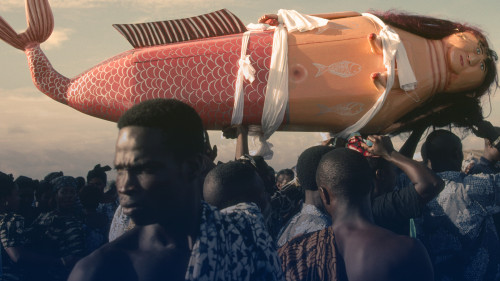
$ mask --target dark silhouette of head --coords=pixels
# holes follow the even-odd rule
[[[317,182],[325,208],[333,217],[335,208],[332,203],[333,199],[337,203],[356,207],[360,206],[367,197],[371,189],[373,182],[373,178],[370,167],[365,157],[360,153],[347,148],[339,148],[331,151],[323,156],[318,166],[316,177]]]
[[[277,189],[276,188],[276,183],[275,172],[273,168],[269,166],[262,156],[257,156],[245,155],[235,161],[250,165],[255,168],[255,170],[261,178],[264,183],[266,191],[271,195],[275,193]]]
[[[335,149],[331,146],[317,145],[309,148],[303,151],[300,155],[298,159],[296,168],[297,170],[297,177],[300,184],[305,190],[310,190],[315,191],[319,189],[316,183],[316,171],[322,157],[327,153]]]
[[[462,144],[460,138],[451,132],[446,130],[437,130],[430,133],[422,146],[421,152],[423,160],[434,172],[453,171],[460,171],[463,159]]]
[[[28,177],[20,175],[17,179],[16,177],[15,183],[18,185],[19,189],[19,193],[21,201],[20,202],[20,209],[24,211],[26,209],[30,209],[34,200],[34,193],[36,189],[37,189],[39,184],[38,180],[34,180]]]
[[[94,211],[97,209],[98,205],[102,198],[103,194],[102,190],[98,187],[94,185],[86,185],[81,188],[81,189],[78,194],[82,205],[86,210],[90,210]]]
[[[102,168],[100,164],[97,164],[92,170],[88,171],[87,176],[87,183],[90,184],[96,185],[98,187],[102,189],[104,189],[107,183],[107,177],[106,172],[111,170],[111,167],[107,165],[103,167]]]
[[[206,202],[221,209],[244,202],[252,202],[257,204],[261,209],[264,214],[268,209],[270,197],[266,192],[263,181],[252,166],[238,161],[232,161],[217,166],[208,173],[204,183],[203,192],[204,198]]]
[[[12,174],[6,174],[2,172],[0,172],[0,202],[3,202],[5,205],[5,199],[6,201],[9,196],[11,196],[14,190],[18,188],[15,182]]]

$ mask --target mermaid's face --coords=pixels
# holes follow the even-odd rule
[[[472,32],[464,32],[451,35],[442,39],[446,56],[446,61],[448,73],[448,78],[445,92],[451,93],[474,89],[482,84],[485,78],[487,71],[487,65],[486,61],[488,57],[487,50],[482,41],[477,38]]]

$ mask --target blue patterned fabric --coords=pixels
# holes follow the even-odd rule
[[[473,165],[468,174],[480,174],[478,173],[491,174],[500,173],[500,168],[495,164],[497,163],[492,163],[492,162],[483,157],[479,158],[479,162]]]
[[[258,208],[255,204],[242,203],[219,211],[206,203],[203,203],[199,237],[194,244],[186,273],[185,280],[214,281],[220,281],[239,280],[243,281],[258,280],[284,280],[279,260],[271,238],[265,226],[263,218]]]
[[[324,229],[328,227],[332,224],[331,217],[323,212],[319,209],[313,205],[303,203],[300,212],[293,216],[283,228],[280,232],[277,244],[278,247],[282,247],[285,243],[289,241],[293,238],[297,236],[313,232]]]
[[[10,258],[5,249],[11,247],[22,247],[26,244],[24,224],[24,218],[18,214],[10,213],[2,213],[0,216],[0,233],[1,247],[2,263],[1,265],[3,274],[0,279],[7,281],[22,280],[23,272],[21,266],[13,262]]]
[[[424,210],[423,217],[415,221],[416,223],[417,236],[426,247],[434,266],[435,280],[500,280],[500,245],[491,214],[498,212],[499,208],[496,202],[496,194],[500,188],[500,175],[468,175],[458,172],[451,171],[437,174],[445,181],[445,188],[435,199],[428,203]]]

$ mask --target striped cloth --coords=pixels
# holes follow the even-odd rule
[[[247,30],[244,24],[233,14],[225,9],[194,17],[182,19],[133,24],[115,24],[113,25],[131,44],[134,48],[138,48],[186,41],[212,37],[242,33]]]
[[[348,279],[345,276],[345,269],[342,258],[337,259],[337,253],[334,233],[331,226],[322,230],[295,237],[295,238],[289,241],[282,247],[278,249],[278,255],[280,258],[283,271],[287,281],[318,281],[322,280],[337,281],[343,281]]]

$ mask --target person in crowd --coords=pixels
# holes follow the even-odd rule
[[[292,169],[283,169],[279,171],[276,176],[276,185],[278,189],[279,190],[280,190],[286,185],[294,179],[295,175]]]
[[[500,151],[495,147],[491,141],[486,138],[484,140],[485,144],[484,145],[483,155],[480,157],[478,162],[473,164],[468,171],[468,174],[477,174],[481,173],[490,174],[496,174],[500,173],[500,168],[497,164],[500,160]],[[500,127],[495,127],[495,131],[500,135]]]
[[[271,210],[271,196],[266,190],[264,182],[257,172],[253,164],[247,161],[231,161],[226,163],[222,163],[218,165],[207,174],[203,188],[203,198],[207,203],[216,207],[221,210],[225,208],[245,202],[253,202],[259,207],[266,223],[268,230],[272,227]]]
[[[203,188],[203,199],[209,204],[221,209],[236,205],[245,202],[253,202],[259,207],[265,219],[269,218],[270,212],[270,195],[266,192],[264,184],[260,176],[256,173],[255,168],[250,165],[236,161],[231,161],[226,163],[220,164],[210,171],[206,176]]]
[[[472,175],[466,175],[461,172],[463,157],[461,139],[451,132],[446,130],[437,130],[429,134],[421,149],[423,161],[445,181],[444,190],[433,200],[428,203],[425,209],[421,220],[416,221],[417,231],[417,236],[426,246],[434,266],[436,280],[498,280],[500,276],[500,244],[491,215],[499,210],[495,200],[500,184],[500,176],[484,174]],[[488,139],[493,143],[498,137],[498,133],[491,129]]]
[[[105,214],[96,212],[103,193],[99,187],[92,185],[85,185],[78,194],[84,211],[84,227],[86,243],[86,254],[89,254],[104,244],[108,242],[109,219]]]
[[[86,184],[85,178],[81,176],[76,177],[75,179],[77,182],[77,192],[79,193],[80,191]]]
[[[30,225],[34,219],[38,216],[38,214],[34,207],[34,202],[35,190],[38,188],[39,184],[38,180],[34,180],[28,177],[24,176],[19,176],[15,181],[19,189],[20,202],[19,207],[18,213],[24,217],[26,225]]]
[[[329,152],[322,157],[317,169],[317,183],[322,201],[327,212],[331,215],[333,223],[330,227],[294,238],[278,250],[282,263],[283,270],[288,281],[304,280],[433,280],[432,267],[426,250],[418,240],[405,236],[397,235],[383,228],[377,226],[373,223],[370,205],[370,193],[373,179],[368,162],[362,154],[347,148],[338,148]],[[380,145],[379,139],[375,139],[371,151]]]
[[[325,146],[321,145],[309,148],[302,152],[297,161],[297,177],[300,185],[305,191],[305,200],[302,204],[300,212],[294,215],[285,225],[278,236],[277,246],[280,247],[296,236],[316,231],[323,229],[331,225],[331,216],[324,210],[316,182],[316,170],[322,156],[334,149],[332,146]]]
[[[63,259],[58,258],[51,255],[41,255],[31,251],[26,248],[26,237],[25,222],[23,217],[17,213],[20,205],[20,199],[18,186],[13,180],[12,175],[8,175],[0,172],[0,230],[1,250],[2,264],[1,262],[2,271],[1,280],[9,281],[14,280],[27,280],[26,272],[31,272],[32,266],[56,266],[63,267]],[[41,279],[32,279],[36,281]]]
[[[65,267],[41,267],[35,272],[36,276],[31,276],[40,280],[66,280],[74,263],[85,254],[85,236],[83,226],[82,211],[77,204],[77,182],[73,177],[67,176],[60,176],[51,180],[50,184],[52,188],[52,199],[56,207],[52,211],[40,214],[27,231],[27,235],[31,249],[41,254],[50,255],[63,259]]]
[[[467,174],[478,174],[482,173],[487,174],[496,174],[500,173],[500,167],[499,163],[500,159],[500,152],[498,148],[494,146],[492,142],[488,139],[484,138],[485,143],[484,146],[483,154],[478,161],[471,162],[466,171],[463,171]],[[500,212],[492,214],[498,237],[500,237]],[[500,134],[500,127],[494,127],[496,133]]]
[[[107,176],[106,172],[111,170],[111,167],[107,165],[103,167],[99,164],[96,164],[92,170],[88,171],[87,176],[87,184],[96,186],[102,190],[103,194],[99,203],[97,211],[106,215],[110,221],[111,221],[118,206],[117,196],[116,189],[110,188],[105,192],[105,189],[107,185]]]
[[[440,193],[444,187],[444,182],[433,172],[424,165],[412,159],[406,157],[402,154],[394,150],[392,143],[389,137],[385,136],[369,136],[368,140],[377,139],[379,144],[371,149],[372,153],[367,159],[369,163],[375,179],[374,187],[372,191],[372,211],[375,223],[396,233],[402,235],[410,235],[410,219],[420,217],[426,204]],[[396,188],[396,166],[409,179],[406,181],[400,181],[401,185]],[[368,145],[362,142],[363,149],[369,149]]]
[[[167,278],[173,280],[282,280],[282,274],[272,240],[267,232],[258,207],[254,204],[242,203],[221,211],[201,201],[202,189],[200,178],[204,146],[202,121],[194,109],[180,101],[165,99],[152,99],[134,106],[122,115],[118,123],[119,130],[114,164],[117,170],[117,187],[123,212],[132,218],[136,226],[115,240],[103,246],[77,263],[68,280],[159,280]]]
[[[96,186],[104,191],[105,186],[106,188],[107,182],[107,176],[106,172],[111,170],[111,167],[107,165],[101,168],[101,164],[96,164],[92,170],[88,171],[87,176],[87,184]]]

